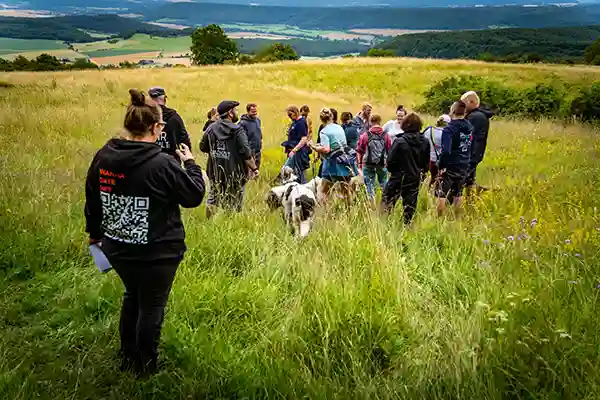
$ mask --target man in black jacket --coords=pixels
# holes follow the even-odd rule
[[[257,105],[253,103],[249,103],[246,107],[247,114],[242,115],[239,125],[245,130],[251,150],[252,150],[257,169],[260,169],[262,145],[262,132],[261,121],[258,116]]]
[[[237,108],[240,103],[233,101],[222,101],[217,108],[220,118],[208,127],[200,143],[200,150],[208,155],[207,174],[210,181],[210,188],[207,200],[207,217],[210,218],[214,213],[216,207],[241,211],[243,204],[246,181],[256,176],[258,170],[253,158],[253,152],[249,145],[246,133],[242,127],[236,124],[239,120]]]
[[[467,189],[467,194],[471,193],[471,189],[475,186],[478,191],[486,189],[476,184],[476,173],[478,165],[482,162],[485,154],[490,125],[490,120],[493,116],[492,112],[488,110],[480,108],[480,99],[476,92],[470,91],[462,95],[461,99],[466,105],[467,114],[466,119],[470,122],[473,127],[473,132],[470,161],[465,185]]]
[[[161,107],[163,114],[163,119],[166,123],[161,136],[156,143],[162,148],[162,151],[175,157],[177,156],[175,152],[181,144],[186,144],[191,149],[192,147],[189,135],[185,127],[185,125],[181,117],[176,110],[166,107],[167,96],[164,88],[158,87],[152,87],[148,92],[149,96]]]

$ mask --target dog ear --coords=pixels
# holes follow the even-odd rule
[[[296,200],[295,205],[301,208],[302,214],[301,220],[305,220],[309,218],[313,213],[316,206],[316,203],[314,199],[306,195],[300,195]]]
[[[287,189],[284,195],[284,198],[287,202],[290,196],[293,189],[295,185],[290,185]]]

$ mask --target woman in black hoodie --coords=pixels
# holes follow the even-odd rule
[[[184,240],[185,236],[179,206],[190,208],[199,206],[204,196],[205,186],[201,169],[195,164],[193,156],[185,144],[176,152],[184,167],[174,158],[162,152],[156,141],[160,137],[164,124],[160,107],[153,101],[137,90],[130,90],[131,102],[127,109],[124,125],[127,132],[125,137],[111,139],[95,156],[87,174],[85,215],[91,244],[99,244],[123,282],[125,287],[120,323],[122,369],[132,369],[141,374],[153,373],[157,366],[157,352],[164,311],[176,272],[186,250]]]
[[[404,213],[404,223],[408,225],[412,220],[416,210],[422,174],[428,170],[430,149],[429,141],[421,134],[422,122],[418,114],[412,113],[404,118],[401,128],[404,133],[396,137],[388,154],[387,161],[387,168],[390,174],[390,178],[384,190],[382,198],[382,211],[388,214],[392,211],[397,201],[402,198]]]

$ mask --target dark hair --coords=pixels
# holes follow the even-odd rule
[[[462,117],[466,115],[466,103],[461,100],[455,102],[452,106],[451,110],[453,110],[453,114],[458,117]]]
[[[217,113],[217,111],[216,107],[212,107],[207,113],[207,119],[211,120]]]
[[[133,136],[143,136],[150,130],[153,125],[162,121],[162,112],[158,104],[151,99],[146,97],[144,93],[139,91],[136,89],[130,89],[129,93],[131,97],[131,102],[127,109],[124,122],[124,126]]]
[[[381,116],[377,114],[372,114],[370,117],[370,121],[371,125],[380,125],[382,120]]]
[[[415,113],[409,113],[404,119],[402,123],[401,127],[404,132],[412,133],[417,132],[421,132],[423,123],[420,117]]]
[[[341,117],[342,122],[346,122],[352,120],[353,116],[352,113],[348,112],[342,112]]]
[[[333,117],[332,114],[332,110],[328,108],[323,108],[322,110],[321,108],[320,114],[319,116],[321,121],[323,124],[327,124],[328,122],[332,121]]]
[[[246,107],[246,111],[248,112],[253,108],[257,107],[257,104],[253,103],[248,103]]]
[[[330,110],[332,117],[333,122],[337,124],[338,120],[338,111],[336,109],[332,108]]]
[[[306,114],[307,116],[310,112],[310,109],[308,105],[303,105],[302,107],[301,105],[300,112],[302,114]]]
[[[396,112],[400,111],[403,110],[401,111],[406,111],[403,105],[398,105],[397,110],[396,108]]]

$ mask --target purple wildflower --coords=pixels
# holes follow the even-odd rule
[[[489,243],[489,241],[490,240],[487,239],[483,240],[483,243],[486,245],[490,244]]]
[[[581,257],[581,254],[577,253],[576,252],[575,257],[579,257],[577,258]]]
[[[570,239],[566,239],[568,240],[565,240],[566,245],[567,244],[571,244],[571,240]]]
[[[529,239],[529,236],[526,234],[521,234],[518,236],[518,240],[525,240]]]
[[[514,241],[515,239],[515,237],[513,236],[509,236],[505,239],[509,241]]]
[[[600,284],[597,284],[596,287],[598,289],[600,289]]]
[[[536,226],[538,222],[537,218],[536,218],[532,219],[532,220],[530,225],[532,229],[536,227],[534,226]]]

